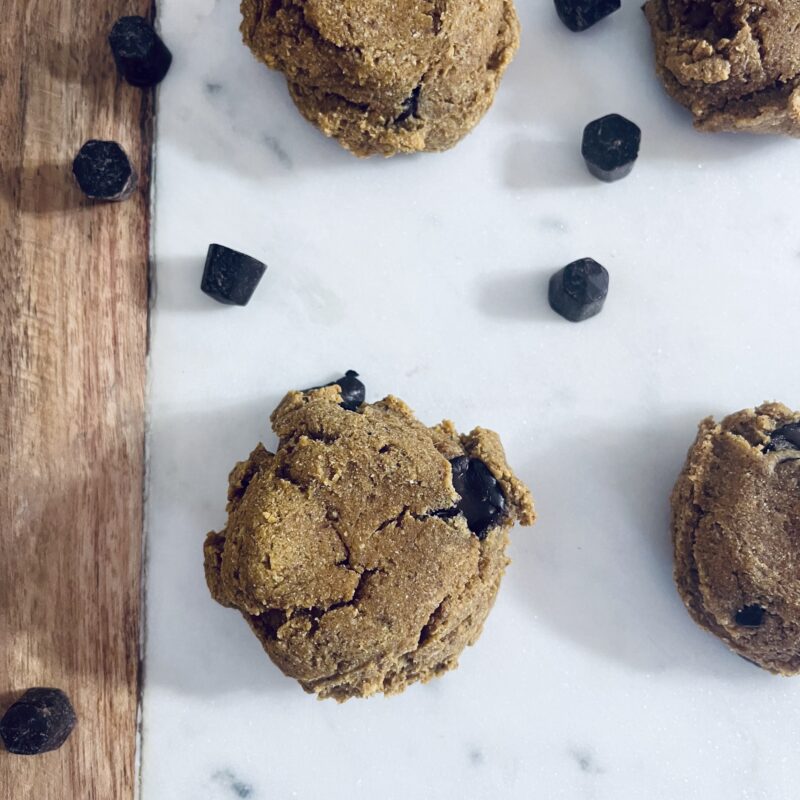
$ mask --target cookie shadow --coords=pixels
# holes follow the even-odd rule
[[[199,411],[158,415],[149,435],[150,448],[146,558],[146,606],[145,689],[166,686],[179,693],[210,696],[245,690],[266,693],[298,690],[296,684],[285,676],[271,663],[238,611],[221,607],[211,598],[205,580],[203,565],[203,544],[206,532],[224,527],[228,474],[237,462],[246,458],[259,441],[274,452],[276,443],[268,417],[283,395],[269,395],[207,412]]]
[[[640,672],[656,674],[674,669],[691,674],[711,674],[734,681],[753,680],[761,671],[730,653],[722,643],[696,626],[686,611],[673,583],[669,496],[704,410],[632,428],[609,430],[600,419],[560,438],[556,451],[540,454],[537,464],[558,463],[560,470],[539,471],[532,483],[539,516],[535,537],[517,537],[512,555],[517,569],[511,571],[510,589],[543,624],[604,660],[616,662]]]

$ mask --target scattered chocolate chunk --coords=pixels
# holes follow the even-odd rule
[[[549,303],[555,311],[570,321],[579,322],[599,314],[606,300],[609,284],[609,275],[606,269],[591,258],[585,258],[571,263],[553,275],[549,285]]]
[[[800,423],[792,423],[772,431],[771,440],[764,449],[764,452],[782,451],[789,450],[800,450]]]
[[[555,0],[555,5],[558,16],[567,28],[574,32],[581,32],[591,27],[610,14],[620,9],[622,0]]]
[[[470,530],[482,541],[486,538],[490,530],[500,521],[505,509],[505,499],[497,481],[483,462],[478,459],[460,456],[450,460],[454,488],[461,498],[455,508],[465,516]],[[443,517],[454,516],[451,509],[436,514]]]
[[[588,123],[583,133],[582,154],[590,173],[602,181],[611,182],[624,178],[631,172],[638,157],[641,140],[641,130],[637,125],[619,114],[611,114]]]
[[[72,168],[74,176],[82,192],[91,199],[106,201],[121,201],[129,197],[137,187],[138,177],[127,155],[120,145],[113,141],[89,140],[81,148],[74,160]]]
[[[77,720],[72,706],[66,694],[62,690],[51,688],[31,688],[25,692],[23,696],[9,708],[0,720],[0,737],[9,752],[22,755],[35,755],[57,749],[63,745],[75,726]]]
[[[735,620],[736,624],[745,627],[759,627],[763,621],[765,613],[765,609],[756,603],[751,605],[747,605],[737,611],[735,615]]]
[[[244,306],[249,302],[267,268],[265,264],[245,254],[218,244],[210,244],[208,251],[201,286],[202,291],[222,304]]]
[[[308,392],[335,385],[339,386],[342,398],[341,407],[349,411],[356,411],[365,400],[365,386],[358,378],[358,373],[353,370],[348,370],[343,377],[322,386],[318,386],[303,390],[304,392]]]
[[[126,16],[117,20],[110,33],[108,39],[118,71],[128,83],[136,87],[147,88],[155,86],[166,76],[172,61],[172,54],[155,31],[149,21],[139,16]]]

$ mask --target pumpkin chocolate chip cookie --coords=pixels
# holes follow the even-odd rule
[[[652,29],[658,72],[668,92],[679,102],[691,110],[696,128],[706,131],[740,131],[758,133],[784,133],[800,138],[800,37],[796,34],[800,23],[800,0],[648,0],[644,8]]]
[[[695,621],[722,639],[735,652],[767,670],[788,675],[800,672],[800,415],[777,403],[767,403],[757,408],[736,412],[719,423],[710,418],[703,421],[672,495],[675,578],[681,596]]]
[[[271,417],[279,442],[275,455],[260,446],[231,472],[227,526],[219,533],[209,533],[205,545],[205,576],[214,599],[241,612],[277,666],[311,693],[340,700],[379,693],[398,694],[414,681],[427,681],[455,667],[463,647],[476,643],[506,568],[508,532],[516,520],[531,526],[535,515],[529,490],[511,473],[497,434],[481,428],[460,436],[449,421],[428,429],[394,396],[373,404],[364,403],[364,387],[351,371],[332,386],[288,393]]]
[[[476,125],[491,105],[499,83],[519,44],[519,25],[512,0],[281,0],[243,0],[241,29],[245,41],[257,58],[286,75],[291,96],[303,116],[358,156],[378,154],[389,156],[403,152],[446,150],[454,145]]]

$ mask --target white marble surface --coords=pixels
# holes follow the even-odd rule
[[[548,0],[521,0],[524,43],[490,115],[471,137],[447,154],[360,163],[306,124],[292,108],[281,77],[259,66],[240,43],[235,0],[161,0],[161,26],[176,59],[159,97],[149,495],[146,671],[142,790],[144,800],[479,798],[589,798],[593,800],[795,798],[800,777],[800,681],[772,677],[734,656],[691,622],[671,584],[667,497],[699,419],[774,398],[800,405],[800,374],[795,366],[800,288],[800,143],[695,134],[685,113],[666,98],[652,75],[647,28],[635,1],[595,30],[575,37],[559,25]],[[453,674],[399,697],[347,703],[317,702],[274,669],[238,615],[212,603],[203,580],[201,547],[205,531],[223,525],[227,471],[259,439],[272,444],[267,415],[285,390],[333,378],[348,367],[361,371],[371,400],[391,392],[405,398],[429,424],[450,416],[463,430],[480,423],[502,432],[512,464],[533,489],[540,517],[536,528],[514,532],[512,565],[484,635]],[[602,186],[586,174],[579,155],[580,129],[591,119],[616,110],[643,128],[642,156],[631,178]],[[606,264],[613,279],[605,312],[590,322],[573,326],[551,313],[546,302],[546,279],[558,266],[587,254]],[[198,291],[205,248],[216,240],[267,260],[271,268],[248,309],[222,308]]]

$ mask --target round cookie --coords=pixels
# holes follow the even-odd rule
[[[491,105],[499,83],[519,44],[519,23],[511,0],[294,0],[242,0],[242,32],[244,41],[258,58],[286,75],[291,96],[301,113],[328,136],[334,137],[347,149],[360,156],[420,151],[440,151],[452,147],[476,125]]]
[[[480,428],[460,437],[449,421],[427,429],[403,402],[391,396],[374,404],[363,404],[363,387],[350,372],[336,385],[288,394],[272,414],[272,426],[280,441],[275,455],[260,446],[231,472],[227,526],[219,533],[209,533],[205,545],[206,578],[213,597],[222,604],[240,610],[276,665],[310,692],[340,700],[381,692],[397,694],[413,681],[426,681],[455,667],[463,647],[475,643],[492,606],[507,563],[508,532],[516,520],[531,526],[535,516],[530,493],[509,469],[497,434]]]
[[[675,560],[675,579],[681,596],[695,621],[722,639],[735,652],[767,670],[788,675],[800,672],[800,415],[777,403],[769,403],[733,414],[717,425],[711,417],[703,421],[672,495],[672,525]]]
[[[796,32],[800,23],[800,0],[648,0],[644,9],[651,26],[655,46],[657,70],[668,92],[691,111],[697,128],[704,131],[742,131],[754,133],[782,133],[800,137],[800,39]]]

